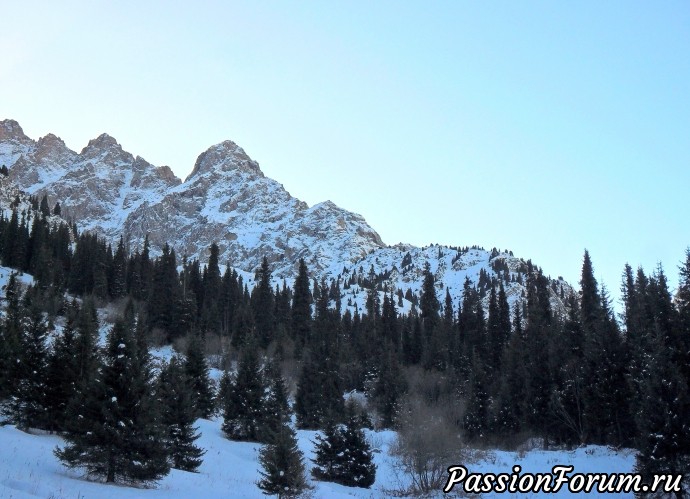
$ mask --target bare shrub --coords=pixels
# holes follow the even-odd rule
[[[231,345],[230,339],[226,336],[210,333],[205,336],[205,353],[209,362],[209,366],[220,370],[224,370],[230,366],[232,360],[233,348]]]
[[[393,492],[403,495],[422,495],[440,491],[447,480],[447,468],[452,465],[461,464],[467,461],[467,455],[459,431],[452,422],[448,420],[447,413],[451,411],[443,404],[430,405],[423,396],[410,396],[404,400],[399,419],[398,437],[392,448],[392,453],[397,459],[394,469],[401,487]]]

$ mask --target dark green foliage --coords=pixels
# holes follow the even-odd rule
[[[375,481],[376,466],[373,462],[373,455],[362,430],[358,426],[354,419],[349,419],[346,425],[336,425],[331,422],[327,423],[323,432],[323,436],[316,434],[314,466],[311,473],[315,479],[323,481],[330,481],[347,486],[369,488]]]
[[[259,461],[262,467],[262,471],[260,471],[261,479],[257,484],[265,495],[276,495],[280,498],[289,498],[296,497],[308,488],[302,454],[298,447],[294,430],[287,425],[282,425],[280,429],[270,443],[261,448],[259,455]]]
[[[407,385],[398,361],[397,356],[389,351],[382,355],[382,364],[371,394],[380,418],[380,426],[384,428],[392,428],[394,424],[399,408],[399,402],[403,395],[407,390]]]
[[[167,337],[170,342],[187,331],[179,331],[176,319],[181,293],[176,267],[177,266],[175,252],[166,244],[163,249],[163,254],[154,264],[151,286],[148,301],[148,316],[150,328],[158,328],[167,333]]]
[[[137,351],[132,331],[126,322],[118,320],[109,334],[102,361],[93,378],[86,380],[80,390],[80,394],[70,405],[70,422],[65,436],[66,444],[62,449],[56,449],[55,454],[69,468],[84,468],[89,474],[103,478],[108,482],[121,481],[126,483],[141,482],[154,482],[169,472],[163,429],[160,424],[159,407],[152,395],[152,382],[150,368],[141,364],[138,359],[146,356]]]
[[[690,476],[690,399],[688,383],[682,377],[680,367],[670,358],[669,351],[663,348],[660,339],[655,354],[651,360],[649,379],[645,385],[641,415],[639,419],[640,438],[639,451],[636,462],[635,471],[641,473],[648,484],[653,479],[653,475],[670,474],[684,476],[681,486]],[[681,494],[676,497],[685,497]]]
[[[249,441],[256,442],[260,440],[264,409],[263,405],[266,388],[264,379],[261,372],[255,344],[249,344],[244,348],[238,365],[236,378],[230,380],[224,388],[225,392],[224,419],[221,429],[230,440]]]
[[[266,385],[266,390],[264,394],[263,409],[259,431],[259,440],[263,442],[270,442],[275,434],[279,431],[282,425],[289,424],[292,412],[289,404],[286,384],[281,374],[279,364],[275,360],[267,363],[263,370],[263,375]]]
[[[14,272],[9,277],[5,292],[7,302],[4,319],[0,328],[0,400],[8,397],[13,391],[20,373],[22,335],[22,318],[24,314],[20,299],[20,288]]]
[[[219,247],[215,243],[210,246],[209,260],[203,276],[203,300],[201,308],[201,318],[202,330],[205,332],[218,332],[221,328],[221,307],[220,303],[221,293],[221,277],[218,262]]]
[[[186,375],[181,362],[177,357],[173,357],[167,366],[165,366],[160,375],[158,392],[161,405],[161,421],[166,433],[165,442],[170,462],[172,468],[193,472],[197,470],[203,461],[202,457],[205,451],[193,444],[199,437],[198,428],[193,427],[196,419],[190,380]]]
[[[10,391],[11,396],[7,409],[7,415],[10,421],[20,428],[31,428],[48,429],[50,425],[50,415],[46,406],[48,387],[46,381],[48,355],[46,341],[48,326],[40,309],[31,305],[31,296],[34,291],[30,288],[26,292],[24,304],[21,308],[20,315],[24,310],[25,315],[22,325],[14,384]]]
[[[259,273],[259,282],[252,295],[252,306],[254,313],[254,320],[260,348],[266,348],[272,340],[275,331],[274,310],[274,298],[271,286],[271,272],[268,264],[268,260],[264,257]]]
[[[310,338],[311,326],[311,295],[309,287],[309,281],[306,264],[303,259],[300,258],[298,275],[295,281],[293,293],[291,321],[291,334],[299,353]]]
[[[64,431],[67,426],[67,411],[70,400],[74,398],[81,383],[80,374],[80,356],[75,354],[78,350],[76,324],[80,306],[74,300],[68,307],[65,318],[66,322],[61,332],[54,340],[53,348],[49,355],[46,376],[47,393],[46,402],[50,416],[47,429],[51,431]]]
[[[215,404],[211,382],[209,376],[209,367],[203,351],[203,340],[196,335],[192,333],[187,349],[187,353],[184,365],[185,372],[190,384],[192,404],[195,409],[196,416],[207,419],[211,417],[215,410]]]
[[[344,402],[337,362],[331,355],[321,355],[311,352],[307,352],[304,357],[297,388],[294,407],[297,419],[297,426],[302,429],[318,429],[329,420],[339,420],[344,411]]]

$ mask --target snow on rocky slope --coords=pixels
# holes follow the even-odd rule
[[[219,244],[221,261],[245,270],[255,270],[265,254],[279,274],[294,275],[298,258],[305,258],[310,268],[319,272],[337,262],[352,263],[374,248],[384,247],[380,237],[361,216],[342,209],[328,201],[311,207],[290,195],[281,184],[264,176],[257,163],[249,158],[242,148],[229,140],[215,145],[200,155],[190,176],[183,183],[166,167],[157,167],[123,150],[116,140],[105,133],[94,139],[79,153],[70,151],[60,139],[51,134],[36,141],[26,136],[16,121],[0,121],[0,165],[6,165],[18,187],[31,194],[48,195],[51,202],[60,201],[65,216],[78,220],[80,229],[92,230],[115,244],[122,233],[131,249],[141,248],[145,235],[149,234],[154,255],[167,241],[179,254],[206,260],[209,246],[214,242]]]
[[[149,235],[154,256],[167,241],[179,255],[207,261],[209,247],[214,242],[219,245],[221,262],[249,274],[256,270],[264,256],[268,258],[276,283],[286,279],[289,285],[296,274],[299,259],[304,258],[314,279],[341,280],[344,306],[362,309],[367,293],[357,284],[349,285],[354,276],[366,277],[372,271],[381,277],[377,281],[381,290],[418,294],[422,283],[424,267],[427,262],[435,276],[440,301],[448,288],[457,308],[466,276],[476,285],[481,272],[494,279],[509,272],[506,288],[511,304],[523,297],[524,287],[517,277],[525,271],[525,262],[510,253],[436,246],[422,248],[401,244],[387,247],[362,216],[343,209],[328,201],[310,207],[287,192],[281,184],[265,176],[258,165],[234,142],[228,141],[212,146],[199,156],[192,172],[183,183],[166,167],[157,167],[123,150],[114,138],[104,134],[94,139],[79,153],[69,150],[61,139],[51,134],[35,141],[25,135],[17,121],[0,121],[0,164],[9,167],[10,181],[31,195],[48,195],[51,206],[57,201],[61,203],[63,217],[76,220],[80,229],[92,230],[115,245],[121,234],[132,251],[142,247],[145,236]],[[552,304],[557,311],[563,311],[562,295],[570,294],[571,288],[560,279],[552,283]],[[401,311],[409,311],[412,302],[403,299]]]

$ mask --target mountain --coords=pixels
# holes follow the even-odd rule
[[[10,176],[21,190],[40,196],[47,195],[51,203],[60,201],[64,217],[76,219],[80,228],[94,232],[115,244],[122,234],[131,250],[143,247],[144,238],[148,233],[154,254],[167,242],[182,256],[206,258],[208,249],[214,241],[219,245],[221,262],[249,271],[256,269],[265,255],[273,265],[275,274],[286,277],[294,275],[298,258],[304,258],[310,269],[319,274],[344,263],[352,264],[370,251],[384,246],[380,237],[361,216],[342,209],[328,201],[311,207],[290,195],[281,184],[264,176],[258,165],[235,143],[226,141],[211,147],[199,156],[192,172],[182,183],[167,166],[157,167],[123,150],[114,138],[104,134],[94,139],[79,153],[69,150],[61,139],[52,134],[35,141],[26,136],[15,120],[0,121],[0,163],[9,167]]]
[[[288,193],[281,184],[265,176],[256,161],[252,160],[241,147],[229,140],[212,146],[199,156],[190,175],[182,182],[165,166],[158,167],[123,150],[114,138],[105,133],[92,140],[78,153],[69,149],[59,137],[50,134],[35,141],[26,136],[16,120],[0,120],[0,165],[8,166],[10,179],[19,189],[36,196],[47,195],[52,206],[58,200],[61,204],[63,217],[77,221],[79,228],[94,232],[115,245],[121,235],[132,251],[141,248],[148,233],[154,256],[168,242],[179,255],[206,261],[210,245],[215,242],[219,246],[220,260],[250,275],[258,268],[264,255],[269,259],[275,280],[293,280],[299,259],[304,258],[313,277],[340,281],[343,306],[361,309],[367,296],[362,285],[376,284],[378,290],[391,290],[408,297],[419,295],[425,264],[434,272],[440,300],[449,291],[456,307],[461,297],[465,278],[478,285],[503,279],[511,303],[524,298],[523,278],[527,263],[506,251],[434,246],[423,248],[406,245],[386,246],[362,216],[343,209],[328,201],[310,207]],[[552,304],[556,310],[562,310],[562,298],[573,290],[561,279],[552,281]],[[409,310],[414,300],[402,299],[403,309]]]

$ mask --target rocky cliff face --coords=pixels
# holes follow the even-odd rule
[[[79,153],[69,150],[62,140],[52,134],[35,141],[26,136],[16,121],[0,121],[0,163],[9,167],[11,179],[22,189],[31,194],[47,194],[51,202],[60,201],[64,217],[76,219],[80,228],[92,231],[114,243],[122,234],[132,250],[142,247],[145,235],[149,235],[154,253],[167,242],[181,255],[206,259],[209,246],[214,242],[219,244],[221,261],[249,272],[258,267],[263,256],[267,256],[277,276],[293,276],[298,258],[304,258],[311,269],[319,275],[346,263],[352,264],[370,251],[384,246],[379,236],[362,217],[327,202],[310,207],[292,196],[277,182],[264,176],[258,165],[235,143],[227,141],[213,146],[199,156],[192,172],[183,183],[166,167],[157,167],[123,150],[114,138],[104,134],[94,139]]]
[[[466,278],[484,292],[488,282],[503,282],[511,305],[525,300],[525,262],[510,253],[444,246],[415,247],[408,245],[387,246],[361,216],[345,210],[328,201],[311,207],[290,195],[281,184],[265,176],[258,165],[234,142],[226,141],[211,147],[199,156],[189,177],[183,183],[166,167],[157,167],[123,150],[114,138],[104,134],[94,139],[79,153],[69,150],[61,139],[51,134],[36,141],[27,137],[15,120],[0,121],[0,162],[9,168],[10,178],[1,180],[0,205],[9,203],[20,189],[34,195],[47,195],[52,203],[61,202],[63,218],[73,218],[81,229],[94,231],[115,245],[121,234],[132,251],[143,246],[144,239],[148,234],[153,255],[167,242],[179,255],[206,261],[210,244],[219,244],[221,262],[240,270],[251,287],[253,274],[264,256],[268,257],[275,281],[287,280],[290,285],[300,258],[304,258],[313,276],[340,282],[343,308],[363,310],[368,291],[362,283],[375,284],[379,290],[405,296],[398,301],[401,312],[409,312],[420,293],[426,264],[435,275],[438,295],[442,303],[447,290],[455,307],[459,304]],[[551,281],[551,304],[556,313],[564,313],[563,299],[573,292],[568,284],[559,279]],[[488,307],[488,294],[483,299]]]

